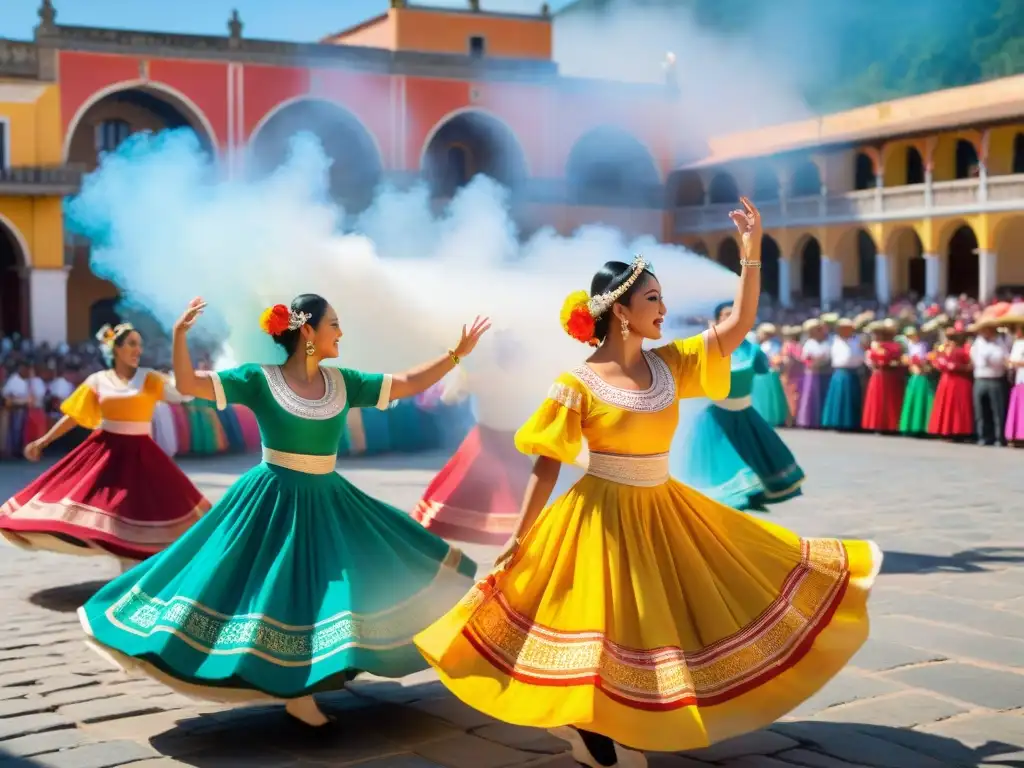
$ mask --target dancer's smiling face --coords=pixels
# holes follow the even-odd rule
[[[646,339],[656,340],[662,338],[662,328],[667,310],[663,298],[660,282],[651,273],[644,273],[639,280],[639,284],[629,295],[629,300],[624,304],[618,303],[614,305],[613,311],[620,324],[623,318],[628,322],[630,331]],[[613,324],[609,333],[618,333],[620,328]]]
[[[143,344],[141,334],[134,330],[129,332],[116,343],[113,350],[114,360],[129,368],[138,368],[143,351]]]
[[[306,341],[311,341],[314,348],[314,354],[320,358],[334,358],[339,356],[339,341],[343,335],[337,311],[329,304],[320,321],[315,328],[308,324],[303,327],[303,346]]]

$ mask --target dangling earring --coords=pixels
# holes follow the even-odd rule
[[[621,332],[623,340],[627,340],[630,334],[629,323],[625,318],[620,318],[621,328]]]
[[[305,343],[305,354],[308,356],[313,356],[315,352],[315,348],[313,342],[308,340]]]

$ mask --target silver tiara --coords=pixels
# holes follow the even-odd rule
[[[637,254],[633,261],[631,275],[623,284],[614,290],[591,297],[588,301],[588,309],[592,317],[596,320],[613,306],[632,286],[648,266],[642,255]]]

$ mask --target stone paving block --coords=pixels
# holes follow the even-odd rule
[[[771,728],[801,742],[813,744],[816,751],[851,762],[863,764],[875,768],[949,768],[945,764],[926,755],[901,746],[897,743],[866,732],[860,726],[819,722],[777,723]],[[899,729],[884,729],[898,734]]]
[[[463,735],[457,737],[427,744],[417,748],[416,753],[447,768],[498,768],[519,765],[537,756],[517,751],[505,746],[484,740],[471,735]]]
[[[881,725],[904,728],[908,728],[965,713],[971,709],[971,705],[958,702],[916,691],[910,691],[880,698],[854,702],[828,709],[815,715],[812,719],[833,722],[843,722],[858,725]]]
[[[1021,674],[1008,671],[999,671],[963,663],[951,662],[888,672],[885,676],[910,686],[931,690],[951,698],[955,698],[992,709],[1000,710],[1024,707],[1024,658],[1020,658]]]
[[[720,762],[748,755],[766,756],[797,746],[797,742],[782,733],[771,730],[762,730],[740,736],[702,749],[686,751],[683,755],[707,762]]]
[[[709,768],[712,764],[707,762],[699,761],[691,757],[677,754],[655,753],[648,753],[648,758],[649,768]],[[580,768],[574,760],[566,764],[571,768]]]
[[[477,711],[472,709],[453,697],[447,698],[432,699],[420,702],[414,702],[410,706],[432,715],[466,730],[498,722]]]
[[[78,730],[93,741],[126,739],[141,741],[148,741],[154,737],[176,728],[181,720],[189,715],[179,712],[163,711],[146,715],[111,719],[93,723],[81,724]]]
[[[21,698],[13,698],[0,701],[0,718],[4,718],[13,716],[37,713],[49,711],[56,708],[46,703],[44,699],[40,697],[23,697]]]
[[[79,686],[46,694],[42,699],[52,708],[115,697],[119,693],[106,686],[96,683],[89,685]]]
[[[821,753],[801,748],[778,753],[776,758],[790,765],[800,766],[808,768],[870,768],[861,763],[853,763]]]
[[[876,632],[878,637],[893,642],[901,642],[911,646],[940,652],[948,657],[973,659],[1004,666],[1024,665],[1024,641],[957,629],[953,627],[900,616],[882,616],[872,620],[872,632]]]
[[[399,754],[363,762],[358,764],[357,768],[444,768],[444,767],[413,754]]]
[[[85,745],[58,752],[38,756],[32,759],[40,768],[109,768],[155,757],[156,753],[153,750],[131,741],[120,741]]]
[[[998,610],[972,602],[955,599],[945,595],[921,593],[898,592],[883,603],[885,613],[907,615],[956,627],[983,628],[988,633],[1005,637],[1016,638],[1024,636],[1024,617],[1011,612]]]
[[[0,676],[14,672],[19,672],[25,670],[38,670],[51,667],[66,665],[66,659],[51,655],[44,656],[35,656],[27,658],[14,658],[0,661]]]
[[[0,743],[0,752],[5,758],[16,757],[29,757],[77,746],[85,741],[82,733],[76,728],[63,728],[59,730],[49,731],[5,740]]]
[[[117,696],[109,698],[99,699],[60,707],[57,712],[72,722],[84,723],[97,722],[109,719],[142,715],[160,711],[160,707],[155,706],[143,700],[127,696]]]
[[[132,768],[184,768],[189,765],[169,758],[163,757],[159,757],[131,763]]]
[[[71,726],[72,722],[58,714],[50,713],[41,713],[0,719],[0,739],[6,739],[54,730]]]
[[[850,662],[851,666],[861,670],[872,672],[883,671],[909,665],[945,660],[946,656],[938,652],[916,648],[898,643],[893,643],[871,638],[861,649]]]
[[[283,751],[266,748],[253,749],[246,746],[240,738],[232,742],[191,753],[181,759],[183,763],[198,768],[289,768],[300,759],[296,756]]]
[[[927,733],[955,740],[970,750],[977,762],[987,764],[1024,765],[1024,712],[1017,711],[1012,713],[989,713],[966,716],[925,726],[922,730]]]
[[[514,749],[531,752],[556,754],[568,750],[567,742],[552,736],[544,729],[521,727],[503,723],[496,723],[471,730],[474,736],[504,745]]]
[[[792,718],[801,718],[825,711],[834,706],[884,695],[904,690],[902,686],[894,682],[875,677],[869,677],[854,670],[843,670],[820,691],[787,715],[787,719]]]

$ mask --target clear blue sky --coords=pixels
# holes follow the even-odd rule
[[[313,41],[384,11],[389,0],[235,0],[175,0],[168,2],[153,0],[54,0],[58,23],[117,28],[200,34],[226,34],[226,24],[232,9],[237,8],[245,25],[244,35],[262,39]],[[0,0],[3,10],[0,14],[0,37],[29,39],[37,20],[38,0]],[[530,13],[538,12],[544,0],[480,0],[483,10]],[[432,0],[420,4],[466,8],[467,0]],[[553,11],[568,4],[568,0],[548,0]]]

